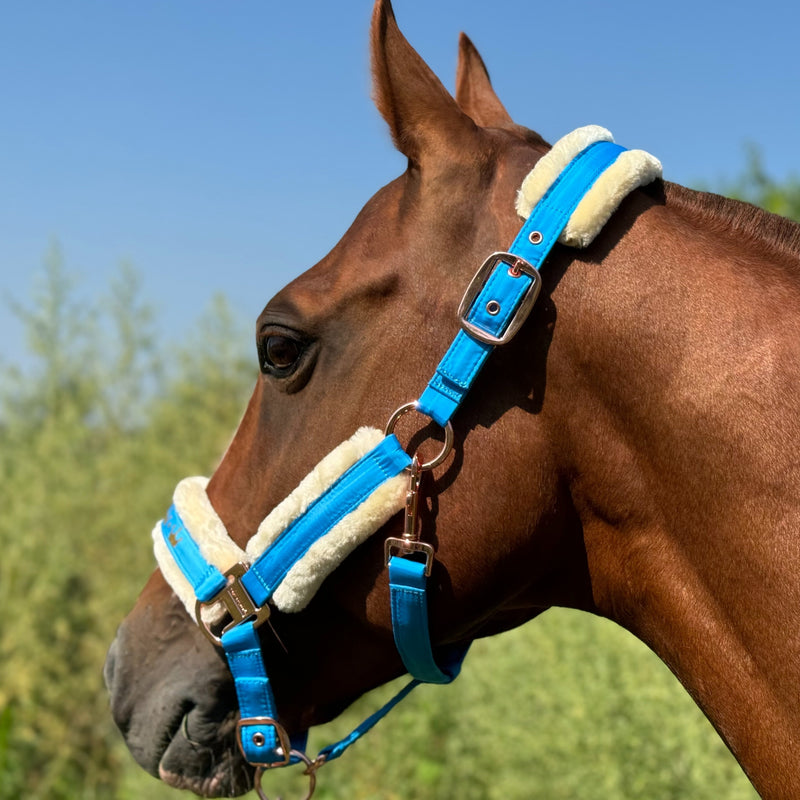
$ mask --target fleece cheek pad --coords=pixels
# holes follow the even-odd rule
[[[637,187],[643,186],[662,176],[662,164],[653,156],[643,150],[626,150],[620,154],[616,161],[601,174],[579,203],[557,241],[567,245],[580,248],[587,247],[603,227],[624,198]],[[611,132],[599,126],[585,126],[574,131],[560,139],[547,154],[543,156],[524,180],[517,196],[516,211],[521,218],[527,219],[534,208],[569,162],[589,145],[601,141],[614,141]]]
[[[291,494],[264,519],[244,550],[228,536],[224,525],[211,504],[206,493],[208,478],[192,477],[182,480],[176,488],[173,499],[175,509],[206,560],[224,573],[237,563],[251,564],[281,536],[282,532],[364,455],[380,443],[384,436],[380,430],[364,427],[332,451],[313,469]],[[272,602],[280,611],[297,612],[306,606],[327,576],[360,544],[381,527],[404,506],[408,477],[402,473],[389,479],[313,544],[291,568],[272,596]],[[195,592],[173,558],[164,540],[160,521],[153,531],[154,550],[157,562],[164,576],[193,618],[195,613]],[[204,609],[204,618],[214,622],[214,608],[210,613]]]

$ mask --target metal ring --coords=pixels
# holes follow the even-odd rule
[[[445,434],[445,440],[442,449],[438,455],[431,460],[420,465],[420,470],[425,471],[432,470],[443,462],[449,454],[452,449],[454,440],[454,435],[451,422],[448,420],[444,426],[441,426]],[[385,435],[388,436],[394,432],[395,425],[400,418],[410,411],[414,410],[419,411],[419,406],[418,401],[412,401],[400,407],[393,413],[388,422],[385,429]]]
[[[316,788],[316,770],[324,763],[324,759],[320,761],[319,758],[313,761],[303,751],[291,750],[290,757],[293,756],[307,766],[303,773],[309,777],[309,785],[308,790],[303,800],[310,800]],[[262,788],[261,783],[264,770],[263,766],[257,766],[254,777],[254,788],[260,800],[269,800],[269,799]]]

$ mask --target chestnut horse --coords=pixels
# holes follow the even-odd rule
[[[428,484],[422,536],[437,548],[431,583],[430,626],[435,644],[461,644],[520,625],[551,606],[573,607],[611,618],[640,638],[666,662],[717,729],[759,792],[767,798],[800,798],[800,227],[752,207],[657,181],[629,196],[587,250],[555,246],[542,272],[544,284],[535,309],[513,342],[495,352],[454,420],[457,448]],[[374,96],[409,169],[373,196],[334,250],[270,301],[257,321],[262,371],[237,433],[206,489],[233,540],[243,547],[264,517],[321,458],[362,424],[381,426],[395,408],[419,395],[458,328],[455,310],[466,285],[487,254],[505,248],[519,228],[514,194],[548,147],[539,135],[514,123],[491,88],[483,63],[467,38],[461,40],[455,100],[401,35],[387,0],[377,0],[371,29]],[[112,712],[138,762],[170,783],[209,796],[244,792],[253,780],[233,741],[237,704],[227,667],[156,571],[118,632],[106,666]],[[403,526],[397,516],[346,559],[300,614],[273,613],[271,621],[284,646],[262,625],[262,647],[282,722],[291,733],[332,719],[361,694],[405,672],[392,639],[383,540]]]

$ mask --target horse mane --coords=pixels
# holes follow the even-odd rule
[[[676,206],[694,218],[699,218],[707,225],[721,233],[733,233],[755,244],[766,245],[784,255],[790,255],[796,259],[800,259],[800,224],[792,220],[767,211],[750,203],[707,192],[698,191],[664,181],[664,190],[667,204]]]

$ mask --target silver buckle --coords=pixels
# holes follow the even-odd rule
[[[244,727],[254,724],[271,726],[275,729],[278,740],[278,746],[275,751],[280,754],[282,760],[262,763],[248,761],[251,765],[256,767],[254,778],[254,788],[260,800],[268,800],[261,785],[263,772],[270,769],[288,766],[291,762],[292,756],[305,765],[304,774],[309,777],[309,788],[303,800],[310,800],[315,791],[316,783],[316,773],[326,762],[327,758],[326,754],[321,754],[314,760],[310,759],[304,752],[291,749],[290,737],[286,731],[275,719],[267,717],[253,717],[255,718],[240,719],[237,724],[237,742],[243,755],[247,759],[242,740],[242,732]],[[256,737],[264,738],[262,733],[258,732],[253,735],[253,743],[260,748],[266,741],[257,741]]]
[[[458,316],[461,326],[469,335],[482,342],[494,346],[506,344],[513,338],[527,318],[541,290],[542,281],[539,272],[526,260],[516,255],[506,252],[496,252],[489,256],[478,270],[469,285],[459,305]],[[520,301],[513,316],[508,322],[505,330],[500,336],[496,336],[468,321],[465,317],[496,267],[500,262],[508,265],[510,274],[517,276],[525,273],[533,280]]]
[[[290,763],[292,752],[290,738],[286,730],[275,719],[268,717],[252,717],[238,720],[236,739],[243,756],[247,759],[242,740],[242,729],[250,725],[268,726],[274,728],[278,741],[278,746],[275,752],[281,756],[281,760],[270,762],[248,762],[254,766],[269,769],[286,766]],[[264,746],[266,741],[257,741],[255,737],[263,738],[263,734],[258,732],[253,735],[253,744],[258,747]]]
[[[247,572],[248,568],[245,564],[237,563],[225,573],[228,583],[218,594],[206,602],[196,601],[195,612],[197,622],[201,630],[211,642],[217,646],[222,646],[221,635],[245,621],[254,618],[256,628],[270,616],[270,607],[266,603],[262,608],[256,605],[245,588],[241,581],[241,577]],[[220,636],[216,635],[202,617],[202,608],[211,607],[221,603],[232,620],[222,630]]]

